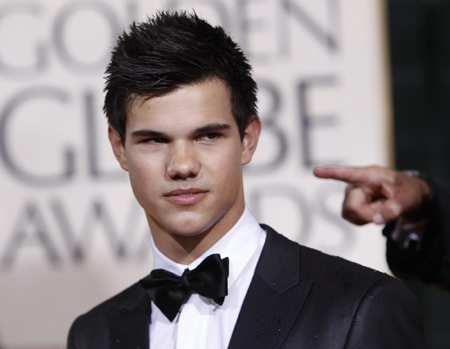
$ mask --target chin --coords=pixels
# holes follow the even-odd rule
[[[197,235],[203,232],[207,229],[208,224],[208,219],[207,215],[203,212],[198,212],[195,210],[188,210],[182,211],[174,212],[164,220],[163,224],[168,231],[176,235],[186,235],[188,236],[193,235]]]

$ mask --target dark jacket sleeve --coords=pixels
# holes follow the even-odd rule
[[[361,348],[369,349],[390,348],[402,348],[406,349],[421,348],[426,348],[426,342],[420,307],[417,301],[410,291],[401,281],[391,278],[386,277],[377,281],[367,292],[360,302],[352,322],[351,326],[344,349]]]
[[[387,260],[390,268],[395,276],[405,279],[418,279],[427,283],[435,283],[450,288],[450,183],[441,181],[434,179],[430,179],[431,183],[434,187],[435,194],[433,200],[430,204],[429,216],[430,220],[421,245],[419,249],[402,250],[396,243],[389,239],[391,233],[395,226],[395,222],[388,224],[384,229],[383,234],[388,237],[387,242]]]

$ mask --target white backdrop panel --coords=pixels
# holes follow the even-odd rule
[[[247,203],[258,219],[300,243],[386,271],[383,240],[378,227],[356,229],[339,218],[344,185],[312,178],[312,167],[328,164],[357,165],[387,164],[389,143],[384,56],[382,5],[377,0],[178,0],[60,0],[0,1],[0,346],[7,348],[63,348],[70,323],[74,317],[146,275],[152,269],[148,227],[140,208],[133,198],[126,175],[115,162],[106,137],[106,123],[101,110],[103,95],[103,74],[110,50],[121,27],[125,27],[133,20],[141,20],[158,9],[192,9],[215,24],[223,26],[240,43],[253,64],[255,77],[259,84],[259,107],[264,129],[254,162],[245,169]]]

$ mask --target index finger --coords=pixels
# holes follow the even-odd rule
[[[370,168],[355,167],[333,166],[327,166],[320,168],[316,168],[312,171],[316,177],[327,179],[333,179],[338,180],[357,185],[368,182],[370,172]]]

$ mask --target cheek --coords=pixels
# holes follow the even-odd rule
[[[139,157],[132,158],[128,162],[130,182],[136,197],[140,200],[143,199],[150,198],[157,193],[157,189],[160,187],[159,183],[161,179],[161,174],[157,173],[159,172],[158,167],[156,162],[144,157],[138,158]]]
[[[216,178],[221,182],[216,184],[221,186],[223,191],[225,191],[225,194],[234,195],[233,193],[235,188],[238,189],[241,183],[242,173],[242,169],[240,157],[238,151],[233,151],[235,152],[230,152],[221,157],[214,163],[215,173]]]

